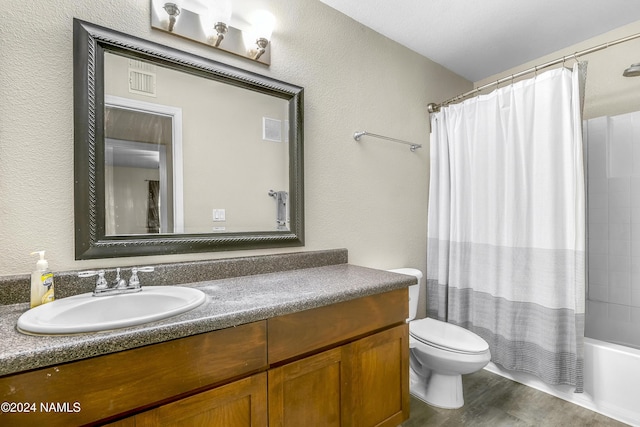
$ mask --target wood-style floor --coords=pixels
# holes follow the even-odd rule
[[[481,369],[478,373],[463,376],[463,384],[465,404],[462,408],[452,410],[432,407],[411,396],[411,412],[410,418],[401,427],[450,426],[494,427],[501,426],[533,426],[537,427],[574,426],[579,427],[594,426],[627,426],[625,424],[532,388]]]

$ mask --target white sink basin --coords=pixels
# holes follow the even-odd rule
[[[137,325],[162,319],[188,311],[202,304],[205,300],[205,294],[198,289],[176,286],[149,286],[136,293],[94,297],[91,292],[57,300],[34,308],[22,314],[17,323],[18,330],[25,333],[42,334],[66,334],[101,331]]]

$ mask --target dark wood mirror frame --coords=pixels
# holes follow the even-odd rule
[[[74,18],[74,155],[75,177],[74,193],[75,237],[75,259],[88,259],[267,248],[304,246],[303,120],[303,88],[231,66],[79,20]],[[104,52],[110,52],[128,57],[152,62],[159,65],[283,99],[289,101],[289,198],[290,220],[289,230],[252,232],[193,234],[105,235],[104,120]]]

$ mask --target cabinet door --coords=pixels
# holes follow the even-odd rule
[[[343,390],[343,402],[345,415],[344,426],[397,426],[409,417],[409,404],[408,325],[404,324],[356,341],[344,347],[343,358],[344,375],[348,379]]]
[[[261,373],[178,401],[170,403],[135,416],[135,427],[154,426],[183,426],[187,427],[202,426],[248,427],[267,426],[267,394],[266,373]]]
[[[340,426],[342,417],[341,393],[342,385],[342,348],[336,348],[268,371],[269,395],[269,427],[323,427]]]

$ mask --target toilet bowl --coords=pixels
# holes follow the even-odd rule
[[[464,405],[464,400],[461,375],[475,372],[483,368],[490,361],[491,357],[488,343],[479,336],[472,332],[461,327],[431,318],[414,320],[416,315],[418,300],[419,287],[422,276],[421,270],[402,268],[388,271],[402,274],[411,275],[418,279],[418,284],[409,287],[409,335],[410,357],[410,393],[415,397],[433,406],[450,409],[459,408]]]

